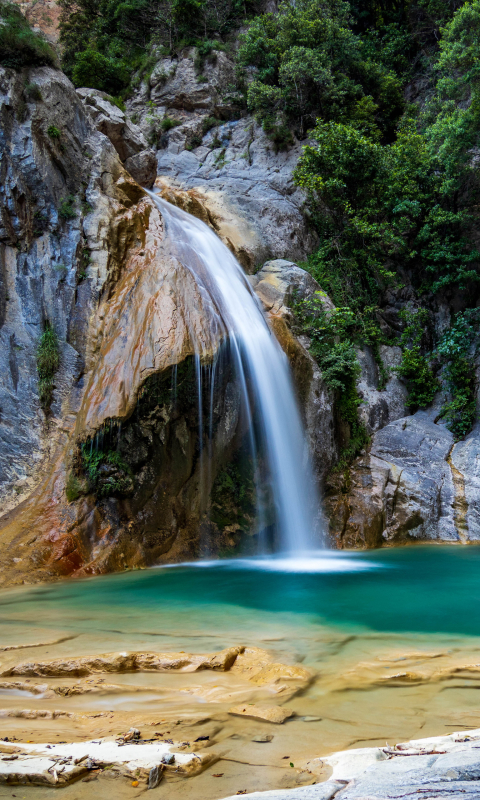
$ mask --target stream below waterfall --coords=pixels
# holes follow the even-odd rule
[[[158,714],[156,730],[173,732],[176,724],[186,740],[211,725],[212,748],[224,758],[196,777],[172,781],[168,798],[213,800],[241,791],[293,786],[310,779],[304,768],[305,760],[341,749],[385,744],[480,726],[480,710],[477,705],[480,680],[480,547],[421,545],[372,552],[318,552],[306,560],[261,559],[201,562],[125,573],[79,581],[20,588],[0,593],[0,659],[2,672],[10,663],[124,651],[205,653],[239,644],[264,648],[283,664],[301,664],[317,671],[314,681],[304,692],[280,702],[296,714],[282,725],[228,715],[228,710],[239,696],[242,702],[265,701],[265,694],[226,672],[115,674],[115,692],[48,698],[22,691],[2,690],[0,735],[40,741],[62,741],[118,733],[130,718],[141,728],[144,713]],[[5,716],[14,709],[60,709],[76,713],[90,712],[89,732],[68,718],[48,719]],[[36,787],[0,787],[1,797],[53,798],[58,790]],[[61,790],[62,797],[76,800],[91,797],[94,785],[79,783]],[[131,787],[123,784],[106,798],[134,796]],[[273,734],[271,743],[253,742],[255,734]],[[162,785],[151,798],[166,796]],[[266,702],[279,703],[273,694]]]

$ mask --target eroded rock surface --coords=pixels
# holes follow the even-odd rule
[[[457,542],[461,538],[455,525],[453,510],[455,490],[448,461],[453,445],[453,435],[442,425],[435,424],[431,414],[419,412],[411,416],[396,420],[375,433],[369,452],[355,461],[350,472],[351,484],[343,494],[341,490],[327,500],[332,527],[339,546],[352,547],[373,547],[394,541],[443,539]],[[338,476],[336,489],[344,477]]]
[[[152,187],[156,177],[156,160],[155,153],[149,148],[141,130],[128,119],[123,111],[111,101],[106,93],[93,89],[79,88],[77,92],[94,123],[96,129],[108,137],[128,171],[139,184],[148,188]]]

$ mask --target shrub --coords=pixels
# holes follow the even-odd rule
[[[15,4],[6,2],[0,2],[0,64],[4,67],[20,70],[25,67],[50,66],[57,66],[57,60],[55,52],[51,45],[39,34],[33,32],[24,16]]]
[[[72,80],[76,87],[88,87],[116,95],[128,86],[130,78],[130,74],[128,69],[121,59],[106,56],[92,48],[88,48],[76,56],[72,72]]]
[[[480,325],[480,309],[468,309],[462,313],[458,313],[451,327],[444,335],[437,348],[437,353],[445,366],[443,377],[447,388],[453,398],[444,404],[441,411],[441,416],[446,420],[447,426],[452,432],[456,440],[462,439],[472,428],[477,416],[475,395],[476,391],[475,366],[474,358],[478,350],[478,336]]]
[[[176,119],[165,115],[160,123],[160,127],[163,132],[167,132],[173,128],[178,126],[182,124],[181,120]]]
[[[431,404],[439,387],[439,382],[434,375],[427,358],[422,353],[421,345],[429,315],[425,309],[414,309],[404,308],[399,315],[405,325],[400,341],[403,348],[401,365],[397,368],[397,373],[405,381],[408,391],[407,406],[412,410],[426,407]]]
[[[58,211],[59,217],[65,220],[70,220],[76,218],[75,202],[75,198],[73,195],[69,195],[68,197],[61,200]]]
[[[208,132],[213,128],[218,125],[218,120],[214,117],[210,116],[206,116],[202,121],[202,131],[204,136],[207,132]]]
[[[38,383],[40,404],[46,413],[50,407],[53,398],[54,382],[54,377],[59,367],[60,359],[58,340],[56,333],[49,322],[47,321],[42,335],[37,348],[37,365]]]
[[[28,100],[41,102],[43,98],[42,97],[41,91],[39,87],[36,83],[32,82],[33,83],[27,83],[24,88],[24,94],[27,99]]]
[[[50,138],[55,139],[59,139],[61,136],[61,132],[56,126],[52,125],[50,125],[47,130],[47,132]]]

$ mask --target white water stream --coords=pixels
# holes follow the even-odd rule
[[[242,409],[248,423],[253,464],[257,467],[262,454],[266,460],[275,512],[275,538],[279,545],[278,549],[292,557],[318,546],[319,507],[301,419],[295,396],[287,358],[267,325],[258,300],[237,260],[211,229],[203,222],[150,193],[162,213],[173,254],[194,276],[202,296],[215,319],[211,321],[229,343],[229,350],[239,385]],[[197,357],[197,380],[199,405],[202,397],[201,343]],[[257,486],[257,529],[262,530],[262,486]],[[261,480],[259,471],[256,467],[257,483]]]

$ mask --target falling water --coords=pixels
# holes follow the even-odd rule
[[[274,505],[276,537],[282,551],[292,556],[312,549],[316,543],[315,529],[318,524],[319,508],[301,420],[295,397],[287,359],[265,321],[260,305],[236,259],[210,228],[199,220],[156,196],[150,194],[163,215],[173,255],[193,274],[199,290],[215,318],[211,321],[228,341],[230,354],[240,390],[242,410],[248,425],[255,476],[260,480],[258,465],[261,453],[266,460]],[[198,399],[202,403],[201,345],[196,360]],[[257,485],[257,516],[261,518],[261,487]],[[200,429],[200,460],[207,456],[202,449],[202,433]],[[257,519],[259,530],[262,521]]]

